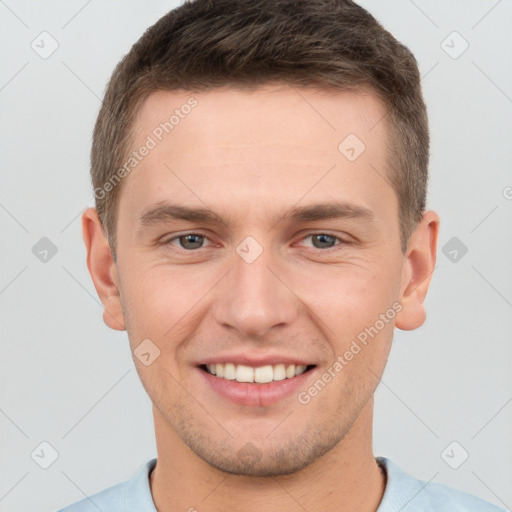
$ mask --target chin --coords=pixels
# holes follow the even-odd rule
[[[339,440],[331,437],[321,439],[317,437],[314,441],[311,435],[306,435],[301,438],[286,442],[279,441],[278,446],[269,443],[264,447],[258,447],[257,443],[247,442],[236,452],[232,445],[228,448],[215,450],[198,445],[189,444],[190,448],[201,458],[210,465],[223,472],[240,476],[263,477],[272,477],[296,473],[313,463],[336,445]]]

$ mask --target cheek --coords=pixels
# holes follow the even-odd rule
[[[382,267],[368,264],[356,267],[337,268],[335,272],[318,272],[313,286],[303,288],[306,305],[322,320],[317,323],[328,342],[331,353],[326,371],[335,374],[331,393],[326,393],[324,398],[327,409],[330,400],[334,400],[340,411],[346,410],[348,400],[354,406],[364,403],[375,390],[386,363],[389,353],[393,336],[396,300],[398,294],[395,274],[388,272],[384,272]]]
[[[165,368],[176,369],[180,343],[188,338],[191,332],[197,325],[204,314],[205,296],[218,279],[218,272],[208,272],[197,269],[177,268],[162,264],[144,268],[144,272],[132,273],[123,283],[123,293],[126,299],[126,307],[129,312],[128,333],[132,350],[144,339],[149,339],[155,343],[161,352],[158,360]]]
[[[134,327],[141,325],[162,326],[162,320],[171,327],[175,319],[183,316],[190,307],[190,303],[199,292],[198,287],[191,282],[187,273],[175,270],[171,271],[162,266],[160,267],[146,268],[144,272],[132,273],[127,280],[127,286],[122,287],[129,302],[131,315],[133,319]]]
[[[379,319],[381,314],[388,312],[388,320],[383,327],[378,323],[383,336],[389,336],[389,330],[392,330],[395,311],[392,307],[399,295],[399,271],[391,266],[386,266],[381,263],[359,262],[361,263],[336,267],[330,266],[318,269],[308,283],[295,281],[298,294],[307,306],[321,319],[325,329],[326,336],[330,339],[336,339],[342,346],[357,336],[361,331],[374,325]]]

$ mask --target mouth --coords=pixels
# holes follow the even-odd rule
[[[233,362],[221,363],[207,363],[196,366],[199,375],[203,384],[198,384],[199,386],[206,385],[206,389],[213,392],[217,397],[237,405],[253,407],[268,407],[279,404],[283,405],[282,401],[286,399],[290,400],[299,393],[301,389],[306,389],[309,381],[313,381],[318,370],[317,365],[313,364],[308,365],[302,364],[279,363],[277,359],[276,364],[261,364],[257,366],[249,366],[249,364],[237,364]]]
[[[312,370],[317,365],[300,365],[280,363],[273,365],[265,365],[256,367],[228,362],[226,363],[204,364],[199,366],[199,368],[210,375],[217,377],[215,378],[241,383],[264,384],[292,379]]]

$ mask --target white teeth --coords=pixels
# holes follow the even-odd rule
[[[265,383],[282,380],[300,375],[306,371],[307,365],[287,365],[283,364],[269,365],[254,368],[246,365],[236,365],[232,363],[217,363],[215,364],[207,364],[206,367],[209,373],[218,377],[230,380],[237,380],[238,382],[253,383]]]
[[[279,364],[274,366],[273,376],[273,380],[277,381],[282,380],[284,380],[286,377],[285,365],[283,364]]]
[[[254,370],[254,381],[260,383],[264,383],[271,382],[273,379],[273,369],[271,365],[266,365],[268,366],[258,367]]]
[[[304,365],[297,365],[295,369],[295,374],[296,376],[301,374],[304,373],[307,367]]]
[[[287,378],[291,378],[295,376],[295,365],[288,365],[286,368],[286,376]]]
[[[224,365],[224,378],[230,380],[235,380],[236,378],[236,369],[235,365],[231,363],[228,363]]]
[[[242,365],[237,365],[236,374],[236,380],[239,382],[253,382],[254,380],[254,369],[251,367],[246,366]]]

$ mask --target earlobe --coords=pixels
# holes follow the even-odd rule
[[[82,233],[87,252],[87,265],[96,290],[104,308],[103,319],[106,325],[115,330],[125,330],[125,324],[120,295],[116,264],[113,259],[109,245],[104,233],[96,208],[91,207],[86,209],[82,215]]]
[[[412,330],[421,326],[425,322],[426,316],[424,303],[430,284],[435,266],[440,219],[434,211],[427,211],[411,236],[404,258],[400,296],[400,301],[402,309],[397,316],[395,326],[403,330]]]

